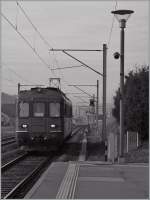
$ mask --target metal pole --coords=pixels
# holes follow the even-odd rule
[[[107,53],[107,45],[105,44],[103,44],[103,125],[102,136],[102,140],[105,141],[107,136],[106,133],[106,71],[107,73],[106,69],[107,65],[106,61]]]
[[[124,33],[125,23],[123,20],[121,23],[121,29],[120,36],[121,34],[120,41],[120,157],[123,157],[124,151]]]
[[[20,86],[21,86],[19,82],[18,85],[18,96],[20,92]]]
[[[18,120],[19,122],[19,115],[18,117],[19,113],[18,107],[19,105],[18,106],[19,102],[19,97],[21,84],[19,82],[18,85],[18,92],[16,102],[16,107],[15,105],[16,109],[16,120],[15,129],[17,132],[19,123]],[[16,134],[16,138],[17,140],[17,136]]]
[[[79,119],[80,117],[80,106],[78,107],[79,111]]]
[[[98,133],[98,117],[99,111],[98,113],[99,101],[99,80],[97,80],[97,95],[96,108],[96,123],[97,135]]]
[[[96,114],[95,101],[95,95],[93,94],[94,105],[93,110],[93,121],[92,124],[93,122],[93,127],[95,127]]]

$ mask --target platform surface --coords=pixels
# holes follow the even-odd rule
[[[106,163],[102,162],[56,162],[51,165],[39,180],[28,193],[25,197],[27,199],[66,199],[70,198],[79,199],[149,199],[149,166],[145,164],[125,164],[123,165]]]

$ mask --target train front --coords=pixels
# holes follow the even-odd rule
[[[24,149],[28,151],[46,151],[55,150],[62,144],[63,140],[63,119],[61,109],[62,105],[62,101],[60,96],[59,95],[55,90],[35,88],[27,91],[20,91],[18,98],[18,121],[17,125],[18,129],[16,132],[17,132],[17,136],[18,144]]]

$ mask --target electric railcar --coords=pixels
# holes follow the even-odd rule
[[[20,90],[18,96],[17,110],[18,114],[17,127],[17,139],[19,146],[28,151],[49,151],[56,150],[71,133],[72,131],[72,103],[60,89],[51,87],[43,88],[36,87],[29,90]]]

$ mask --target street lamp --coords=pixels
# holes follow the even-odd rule
[[[120,146],[119,151],[120,149],[119,155],[120,153],[120,158],[123,158],[124,152],[124,28],[126,28],[126,23],[132,13],[134,13],[134,11],[130,10],[117,10],[110,12],[113,13],[116,18],[119,22],[121,30],[120,35],[120,55],[119,53],[120,59]]]

